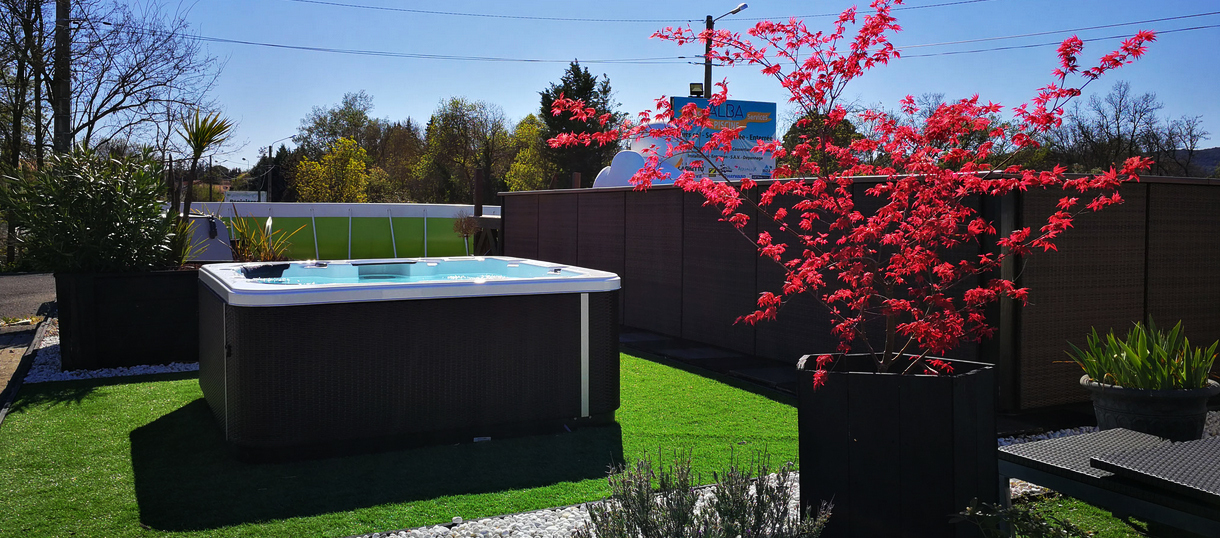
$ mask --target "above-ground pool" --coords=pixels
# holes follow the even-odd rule
[[[612,420],[619,403],[617,299],[619,279],[614,273],[507,257],[465,257],[281,263],[211,264],[200,270],[200,386],[229,443],[253,451],[288,452],[315,447],[356,445],[363,449],[499,436]]]

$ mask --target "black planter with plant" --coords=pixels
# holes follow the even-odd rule
[[[815,388],[815,356],[805,356],[798,367],[800,493],[804,507],[815,507],[818,499],[832,500],[836,513],[827,525],[825,537],[870,536],[942,537],[975,536],[978,530],[962,525],[949,526],[950,517],[976,498],[993,504],[998,498],[994,397],[995,373],[991,365],[967,361],[942,359],[953,371],[937,375],[878,373],[869,355],[840,356],[825,374],[824,382]]]
[[[1208,378],[1220,341],[1207,348],[1192,347],[1185,336],[1180,322],[1167,332],[1158,329],[1150,317],[1147,324],[1137,323],[1121,341],[1112,332],[1103,339],[1094,331],[1088,336],[1085,350],[1072,345],[1069,354],[1086,372],[1079,383],[1091,393],[1099,429],[1125,428],[1176,441],[1195,440],[1201,438],[1206,421],[1208,399],[1220,393],[1220,384]]]
[[[197,361],[197,270],[181,268],[189,255],[184,223],[166,213],[161,198],[163,187],[159,164],[149,156],[113,158],[82,150],[55,158],[48,168],[29,173],[6,195],[5,204],[13,210],[22,226],[26,255],[34,269],[55,272],[60,328],[60,349],[63,369],[70,370]]]

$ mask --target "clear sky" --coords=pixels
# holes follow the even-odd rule
[[[313,106],[338,104],[344,93],[364,90],[374,98],[373,116],[397,121],[409,117],[423,125],[441,100],[455,95],[500,105],[511,122],[539,110],[539,92],[560,78],[570,60],[578,59],[594,73],[608,75],[622,110],[632,113],[649,107],[659,95],[686,95],[689,82],[702,81],[701,45],[679,46],[649,38],[653,31],[669,25],[690,24],[701,29],[705,15],[717,16],[734,8],[739,1],[545,0],[526,1],[300,0],[200,0],[190,6],[188,18],[201,37],[281,45],[386,52],[390,55],[358,55],[210,41],[207,49],[227,62],[213,95],[237,127],[232,148],[219,161],[245,168],[262,148],[292,135]],[[1087,87],[1086,93],[1105,93],[1116,80],[1127,80],[1135,93],[1153,92],[1164,105],[1162,116],[1200,115],[1211,136],[1201,147],[1220,146],[1220,14],[1183,17],[1220,11],[1220,0],[910,0],[894,13],[903,29],[892,40],[905,57],[867,73],[844,93],[851,100],[896,109],[902,96],[938,92],[951,99],[974,95],[1011,107],[1029,100],[1057,66],[1054,46],[1031,46],[1059,42],[1075,33],[1087,41],[1080,62],[1085,68],[1140,28],[1162,31],[1146,57]],[[857,3],[846,0],[795,1],[753,0],[745,11],[719,20],[717,28],[744,31],[761,18],[804,17],[809,28],[830,29],[830,16]],[[714,68],[713,80],[728,78],[731,99],[777,102],[783,118],[785,97],[775,81],[748,67]],[[944,42],[1006,38],[953,44]],[[947,53],[1002,48],[972,53]]]

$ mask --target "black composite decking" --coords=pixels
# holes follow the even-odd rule
[[[1216,491],[1216,463],[1220,458],[1220,442],[1214,439],[1181,443],[1172,443],[1158,437],[1123,429],[1113,429],[1088,434],[1001,447],[998,452],[1001,487],[1006,488],[1010,477],[1032,482],[1113,512],[1117,516],[1133,516],[1147,521],[1203,536],[1220,536],[1220,495]],[[1094,465],[1093,461],[1109,461],[1106,467],[1123,470],[1118,474]]]

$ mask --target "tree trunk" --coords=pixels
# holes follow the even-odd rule
[[[71,0],[56,0],[56,18],[54,70],[52,84],[52,100],[54,121],[53,132],[53,145],[56,153],[66,153],[71,151],[71,41],[69,25],[71,14]]]
[[[32,33],[32,22],[27,5],[27,10],[20,15],[23,34],[23,42],[16,55],[16,72],[14,94],[12,105],[12,120],[9,153],[9,163],[13,174],[20,174],[21,155],[23,136],[22,127],[25,116],[26,95],[28,90],[27,70],[29,63],[29,55]],[[12,264],[16,257],[16,224],[13,220],[13,215],[11,211],[6,213],[5,219],[7,223],[6,238],[7,245],[5,258],[6,264]]]
[[[45,67],[45,58],[43,48],[43,20],[40,0],[34,14],[35,18],[33,26],[37,35],[31,36],[35,45],[30,49],[34,52],[32,60],[34,72],[34,92],[35,120],[34,124],[36,165],[38,169],[42,169],[44,162],[43,100],[42,86]]]
[[[183,206],[182,208],[181,219],[185,221],[189,219],[191,208],[193,201],[193,186],[197,173],[197,168],[199,157],[195,156],[192,160],[191,173],[188,177],[184,185]]]

